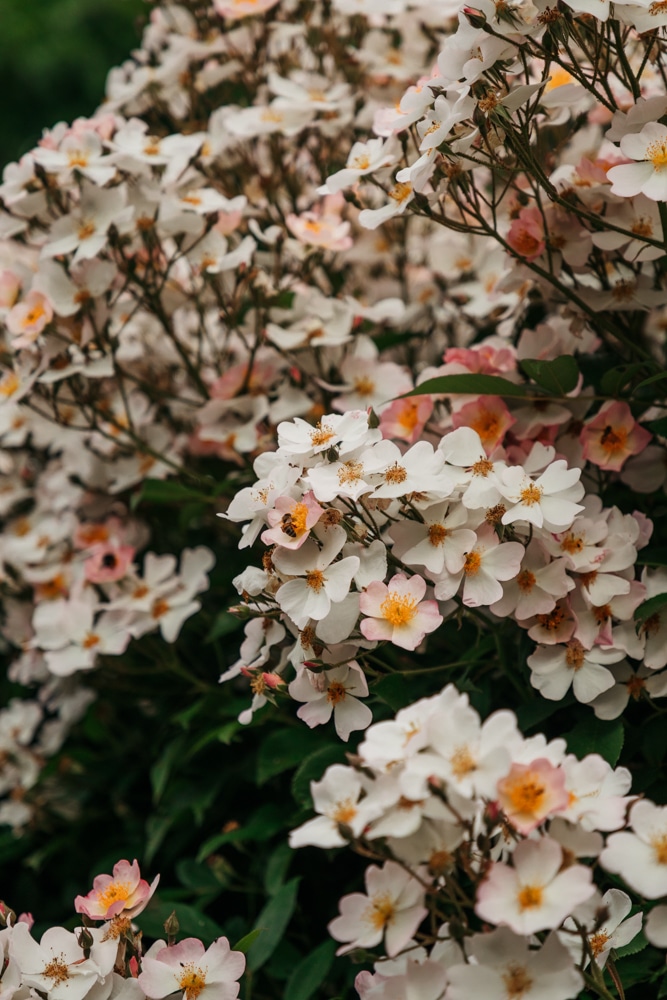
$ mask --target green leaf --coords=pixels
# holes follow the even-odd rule
[[[411,331],[407,332],[398,332],[390,330],[386,330],[377,335],[372,338],[379,352],[383,352],[394,347],[399,346],[404,343],[413,342],[418,339],[418,335]]]
[[[646,722],[642,728],[642,749],[647,761],[653,768],[658,769],[667,755],[667,728],[665,725],[663,716],[659,716]]]
[[[230,746],[238,732],[243,726],[235,720],[216,727],[205,733],[193,744],[188,749],[187,755],[186,759],[191,759],[206,746],[212,742],[217,741]]]
[[[519,727],[523,732],[541,723],[552,716],[558,710],[563,707],[563,701],[549,701],[543,698],[538,698],[517,707],[516,712]]]
[[[197,892],[202,893],[221,892],[223,884],[216,875],[214,869],[206,865],[199,863],[192,858],[183,858],[176,864],[176,874],[182,885]]]
[[[155,939],[164,938],[164,922],[174,910],[180,925],[179,937],[197,937],[203,940],[205,944],[209,944],[223,933],[223,929],[212,919],[192,906],[162,897],[154,896],[141,916],[141,924],[142,930],[147,937]]]
[[[658,614],[667,604],[667,593],[656,595],[641,603],[635,610],[634,617],[636,621],[643,622],[650,618],[655,614]]]
[[[278,774],[301,763],[306,755],[313,750],[314,745],[322,742],[320,736],[314,734],[308,729],[304,727],[299,728],[279,729],[270,734],[260,745],[257,756],[257,784],[261,786]]]
[[[222,611],[216,617],[207,635],[204,640],[204,644],[209,644],[217,639],[231,634],[240,629],[243,623],[239,618],[226,611]]]
[[[310,782],[321,779],[327,767],[335,763],[343,763],[345,759],[344,747],[340,744],[323,746],[304,760],[294,775],[291,788],[294,799],[301,805],[310,805],[312,800],[310,794]]]
[[[579,368],[573,356],[569,355],[564,355],[552,360],[525,359],[520,362],[520,366],[524,373],[538,385],[554,395],[566,395],[577,387],[579,376]]]
[[[620,719],[611,722],[600,720],[596,718],[588,718],[579,723],[566,737],[568,750],[580,759],[588,754],[596,753],[603,757],[612,767],[616,765],[623,747],[624,739],[624,728]]]
[[[600,387],[603,394],[611,396],[618,396],[624,386],[628,384],[637,374],[645,368],[644,363],[633,363],[625,365],[617,366],[606,371],[602,377],[600,383]]]
[[[667,417],[663,417],[649,422],[644,425],[654,434],[667,437]]]
[[[637,565],[660,566],[667,565],[667,547],[650,547],[639,552],[636,561]]]
[[[280,888],[284,882],[287,871],[291,862],[294,857],[294,850],[286,843],[281,843],[273,852],[270,856],[267,863],[264,879],[264,885],[267,895],[274,895]]]
[[[666,973],[661,982],[657,995],[657,1000],[664,1000],[665,997],[667,997],[667,975]]]
[[[616,956],[618,958],[622,958],[626,956],[634,955],[639,953],[647,947],[649,943],[642,930],[640,930],[636,936],[627,944],[615,950]]]
[[[186,501],[196,500],[202,502],[211,502],[211,498],[208,494],[192,488],[176,480],[170,479],[161,480],[157,479],[145,479],[141,485],[140,489],[131,496],[130,505],[133,511],[143,502],[155,504],[166,504],[170,505]]]
[[[263,965],[270,957],[279,943],[295,909],[300,878],[294,878],[284,885],[266,905],[257,919],[257,927],[265,932],[249,947],[247,955],[249,969],[255,971]]]
[[[161,798],[164,792],[173,766],[182,754],[186,744],[185,738],[182,736],[175,739],[168,744],[164,752],[150,770],[150,776],[153,793],[153,803],[157,804]]]
[[[527,388],[523,385],[518,385],[502,377],[483,374],[457,374],[441,376],[427,380],[409,392],[398,398],[404,398],[428,394],[462,394],[522,397],[527,396]]]
[[[246,954],[251,946],[263,932],[263,928],[255,928],[243,937],[234,945],[232,950],[236,951],[240,951]]]
[[[643,380],[634,387],[633,392],[637,392],[643,388],[663,380],[667,379],[667,371],[662,371]]]
[[[261,841],[267,840],[286,827],[288,815],[288,811],[283,804],[282,807],[275,803],[265,803],[247,821],[235,828],[210,837],[201,847],[197,856],[198,861],[203,860],[224,844],[243,842],[248,840]]]
[[[144,857],[147,863],[151,861],[162,843],[164,838],[176,819],[175,813],[167,813],[165,814],[156,814],[149,816],[146,822],[146,847],[144,853]]]
[[[414,688],[410,685],[406,676],[396,673],[382,678],[373,688],[373,693],[382,701],[390,707],[392,711],[396,712],[407,705],[414,700]]]
[[[284,996],[284,1000],[309,1000],[325,980],[333,963],[335,952],[335,942],[328,940],[323,943],[296,965],[286,985]]]

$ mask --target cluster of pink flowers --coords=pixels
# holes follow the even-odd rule
[[[311,845],[323,848],[349,845],[381,863],[366,869],[365,891],[344,896],[328,930],[343,952],[381,948],[374,972],[362,971],[355,980],[361,999],[385,1000],[407,995],[424,1000],[462,1000],[484,996],[548,996],[554,1000],[574,999],[590,981],[590,965],[603,969],[613,951],[634,940],[641,929],[658,948],[667,946],[667,906],[654,907],[645,922],[641,908],[667,894],[667,809],[630,794],[631,775],[624,767],[614,769],[596,753],[580,759],[566,752],[565,741],[521,736],[514,713],[498,710],[483,722],[466,697],[450,685],[437,695],[421,700],[368,730],[352,766],[334,765],[310,787],[317,816],[290,833],[292,848]],[[631,916],[632,897],[614,886],[603,891],[605,872],[616,874],[643,902]],[[601,887],[593,881],[593,864],[602,866]]]
[[[4,907],[0,915],[4,928],[0,930],[1,986],[3,996],[24,1000],[39,995],[51,1000],[81,1000],[88,996],[101,1000],[157,1000],[179,994],[182,1000],[197,1000],[201,996],[218,1000],[235,1000],[239,992],[239,980],[245,970],[245,955],[231,949],[227,938],[220,937],[206,949],[199,939],[188,938],[176,943],[173,934],[168,941],[156,941],[144,952],[140,933],[133,921],[145,908],[156,888],[159,877],[150,885],[141,878],[138,863],[121,860],[114,866],[113,874],[96,876],[92,891],[75,899],[75,911],[86,916],[86,924],[71,931],[61,927],[49,927],[37,942],[31,933],[33,917],[24,913],[18,918]],[[98,927],[93,921],[104,921]]]
[[[637,551],[650,539],[652,525],[645,517],[605,508],[595,494],[585,494],[581,467],[570,468],[561,454],[571,452],[556,435],[553,445],[527,436],[509,441],[505,433],[519,422],[535,431],[536,424],[523,404],[514,415],[498,397],[461,404],[450,417],[455,428],[441,437],[427,432],[413,446],[400,445],[382,435],[384,413],[374,429],[365,410],[323,416],[316,426],[298,419],[278,425],[278,451],[261,456],[254,465],[259,481],[237,493],[224,516],[245,523],[241,547],[259,538],[268,547],[261,568],[250,567],[234,581],[250,615],[240,659],[221,679],[249,673],[255,693],[253,709],[260,707],[288,670],[296,671],[287,691],[303,704],[297,714],[312,727],[333,718],[342,739],[371,722],[371,711],[358,701],[368,693],[363,674],[363,658],[383,641],[413,651],[448,619],[469,607],[493,629],[494,618],[512,618],[539,646],[528,659],[532,683],[547,699],[561,700],[571,687],[578,702],[591,703],[599,718],[614,718],[622,712],[631,695],[666,696],[667,634],[659,617],[636,631],[632,614],[647,597],[665,590],[665,571],[644,571],[642,580],[635,579]],[[585,447],[598,434],[599,414],[580,431]],[[608,409],[603,417],[613,428],[619,418]],[[570,421],[567,407],[550,404]],[[644,662],[633,670],[626,657]],[[564,426],[559,412],[554,429]]]

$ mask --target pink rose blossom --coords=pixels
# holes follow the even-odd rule
[[[85,896],[76,896],[74,903],[76,912],[85,914],[92,919],[101,920],[109,920],[122,913],[126,916],[133,917],[142,912],[155,891],[159,880],[158,875],[150,885],[145,880],[141,879],[139,865],[135,859],[131,865],[127,860],[121,860],[114,866],[112,875],[101,874],[95,877],[92,890]]]
[[[514,219],[507,234],[507,242],[513,251],[528,262],[532,262],[544,252],[546,246],[544,228],[542,216],[538,208],[534,207],[523,208],[519,214],[518,218]]]
[[[588,899],[594,892],[591,870],[581,865],[575,865],[562,869],[563,849],[559,843],[547,836],[536,840],[523,840],[514,850],[512,867],[502,863],[493,863],[477,891],[476,913],[483,920],[498,925],[508,926],[517,934],[526,935],[559,927],[578,905]]]
[[[452,423],[454,428],[465,426],[472,428],[479,436],[487,454],[490,455],[501,443],[507,431],[514,424],[515,420],[500,397],[492,396],[485,396],[466,404],[452,416]]]
[[[84,564],[84,571],[86,579],[93,583],[110,583],[121,579],[129,572],[136,549],[132,546],[116,545],[112,543],[103,543],[91,547],[91,554]]]
[[[214,941],[207,950],[199,939],[187,938],[172,946],[165,946],[163,942],[156,942],[144,957],[142,963],[142,971],[138,977],[138,982],[147,997],[157,1000],[182,990],[184,1000],[235,1000],[239,992],[238,980],[245,970],[245,957],[242,952],[230,950],[229,939],[222,937]]]
[[[565,787],[565,772],[552,764],[545,758],[539,758],[528,764],[514,763],[508,775],[498,782],[498,802],[513,827],[523,834],[528,834],[543,822],[547,817],[568,806],[569,795]]]
[[[604,470],[619,471],[630,456],[639,454],[651,440],[651,434],[636,422],[627,403],[618,401],[605,403],[596,416],[585,424],[580,436],[583,447],[583,457]]]
[[[34,342],[53,317],[53,309],[48,299],[42,293],[33,290],[29,292],[22,301],[13,306],[7,316],[5,322],[8,330],[14,337],[21,338],[14,342],[15,346],[26,346]]]
[[[433,399],[429,396],[420,396],[415,398],[394,400],[383,412],[380,421],[380,429],[384,438],[397,438],[411,444],[415,443],[421,436],[425,425],[430,417],[433,410]]]
[[[300,501],[288,496],[277,497],[274,509],[268,512],[267,517],[271,528],[263,533],[261,537],[265,545],[275,544],[281,547],[295,550],[301,547],[310,535],[310,531],[323,515],[324,509],[316,502],[313,492],[307,492]]]
[[[370,640],[388,640],[404,649],[413,650],[422,642],[426,634],[435,631],[443,621],[436,601],[422,601],[426,588],[426,581],[417,574],[409,578],[400,573],[394,576],[387,585],[380,581],[373,581],[360,598],[360,611],[368,617],[362,620],[359,627],[364,637]]]

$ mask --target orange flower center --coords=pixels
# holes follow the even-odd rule
[[[367,910],[365,914],[367,918],[374,928],[378,930],[382,930],[393,920],[395,912],[394,902],[388,894],[383,894],[373,898],[371,905]]]
[[[517,898],[520,910],[533,909],[542,905],[543,893],[543,889],[538,886],[529,886],[522,887]]]
[[[314,447],[319,447],[327,443],[335,437],[334,431],[327,427],[322,427],[319,422],[314,429],[310,433],[311,441]]]
[[[651,839],[651,845],[653,848],[655,859],[659,865],[667,865],[667,834],[662,835]]]
[[[576,672],[581,669],[584,664],[585,658],[585,651],[583,646],[579,640],[573,639],[567,643],[565,659],[568,667]]]
[[[97,893],[97,897],[98,901],[105,909],[117,902],[121,900],[123,901],[127,900],[130,894],[130,887],[128,883],[112,882],[103,890]]]
[[[531,989],[533,982],[525,967],[510,962],[502,976],[506,988],[507,1000],[519,1000]]]
[[[528,506],[531,506],[540,501],[542,494],[541,488],[534,485],[535,484],[530,484],[529,486],[522,490],[520,496],[523,503]]]
[[[603,448],[612,455],[625,450],[628,435],[626,430],[622,428],[616,429],[609,425],[604,430],[600,439],[600,443]]]
[[[306,573],[306,580],[307,586],[319,593],[324,585],[325,580],[323,572],[320,570],[311,570]]]
[[[46,965],[43,971],[43,975],[51,979],[53,984],[53,987],[67,981],[70,977],[68,966],[62,957],[58,959],[54,959]]]
[[[522,592],[530,592],[536,584],[536,576],[530,570],[524,570],[517,576],[517,585]]]
[[[329,686],[327,692],[327,701],[334,705],[334,706],[338,704],[346,698],[346,690],[344,686],[341,682],[332,682]]]
[[[387,596],[381,605],[380,610],[383,618],[395,627],[401,627],[410,623],[417,613],[417,606],[418,602],[412,596],[406,595],[402,595],[396,592],[389,592]]]
[[[464,567],[464,573],[469,576],[475,576],[481,567],[481,555],[475,549],[472,552],[466,553]]]
[[[428,538],[431,545],[437,547],[443,545],[448,533],[448,532],[445,526],[441,524],[433,524],[429,526],[428,533]]]
[[[456,748],[450,759],[450,765],[455,778],[460,779],[477,769],[477,764],[468,746],[464,745]]]
[[[206,984],[205,972],[200,968],[195,966],[194,963],[189,963],[183,966],[183,972],[179,981],[180,988],[185,991],[186,1000],[196,1000],[204,988]]]
[[[407,472],[405,468],[396,463],[385,472],[384,477],[386,482],[392,484],[402,484],[407,478]]]

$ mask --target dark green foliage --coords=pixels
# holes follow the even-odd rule
[[[91,114],[101,104],[106,76],[109,68],[125,59],[137,41],[136,21],[146,17],[147,7],[141,0],[2,0],[0,9],[0,166],[17,158],[35,145],[45,127],[50,127],[57,122]]]

